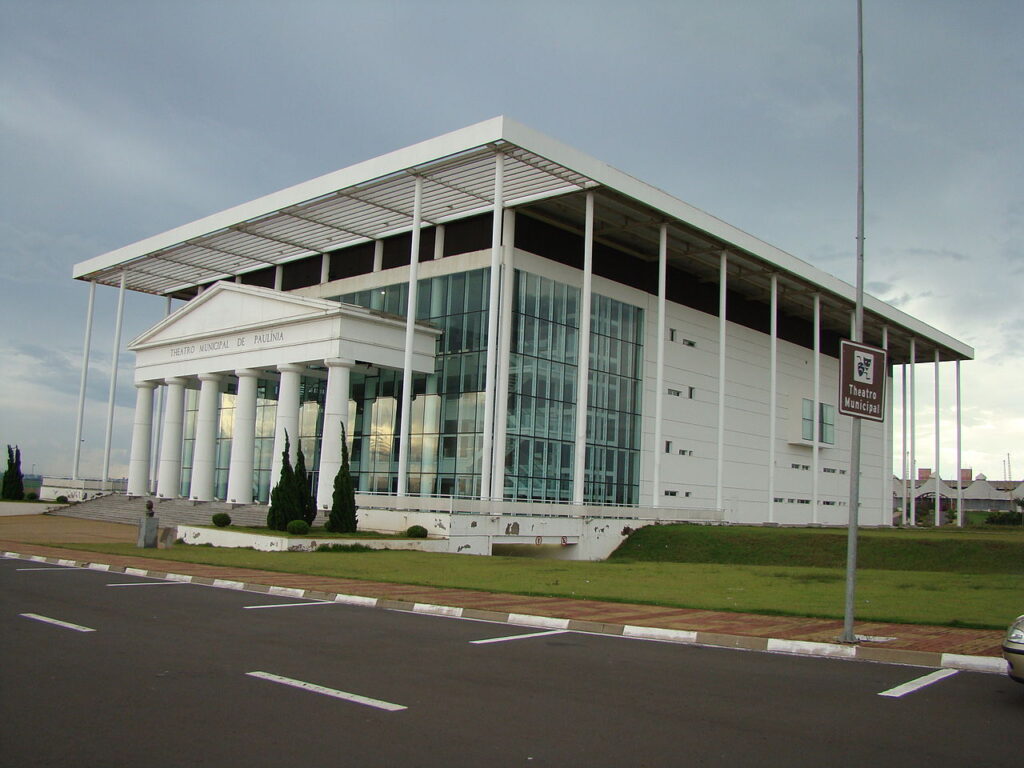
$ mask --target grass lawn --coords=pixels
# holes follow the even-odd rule
[[[844,602],[844,572],[842,568],[704,563],[608,561],[594,563],[388,551],[367,553],[345,552],[274,553],[178,545],[166,550],[138,549],[129,544],[89,544],[75,547],[83,550],[323,576],[534,595],[542,595],[769,614],[842,618]],[[888,621],[1002,629],[1024,609],[1024,576],[861,569],[858,575],[857,620]]]

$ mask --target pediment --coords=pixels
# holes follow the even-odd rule
[[[127,347],[133,350],[207,336],[213,336],[257,327],[320,317],[337,312],[341,308],[337,302],[302,297],[269,289],[221,281],[134,339]]]

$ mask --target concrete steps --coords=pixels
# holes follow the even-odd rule
[[[144,514],[147,500],[153,500],[154,512],[162,528],[178,524],[211,525],[211,516],[219,512],[228,512],[234,525],[261,526],[266,524],[267,506],[260,504],[235,506],[222,502],[195,502],[185,499],[162,499],[155,497],[127,497],[121,494],[110,494],[53,510],[50,514],[69,517],[135,525]]]

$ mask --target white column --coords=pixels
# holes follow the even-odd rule
[[[218,429],[218,411],[220,390],[222,375],[212,373],[201,373],[198,377],[201,382],[196,420],[191,483],[189,495],[192,500],[207,501],[213,500],[216,457],[216,444]]]
[[[281,291],[283,283],[283,266],[278,265],[275,267],[274,290]]]
[[[130,496],[142,496],[149,494],[150,446],[152,429],[153,393],[156,386],[155,382],[145,381],[136,383],[136,403],[129,466],[127,493]]]
[[[374,243],[374,250],[372,270],[374,272],[380,272],[383,267],[383,240],[376,240]]]
[[[821,406],[820,393],[820,350],[821,328],[820,294],[814,293],[814,333],[813,354],[814,358],[813,375],[813,386],[814,390],[813,403],[812,470],[812,523],[817,524],[819,520],[819,486],[820,464],[820,432],[821,428],[820,417]]]
[[[327,252],[322,254],[320,282],[322,284],[330,281],[329,274],[330,276],[331,252]]]
[[[494,197],[489,285],[487,343],[485,370],[484,414],[482,442],[481,481],[481,499],[490,499],[494,495],[491,483],[493,460],[494,401],[495,397],[497,354],[498,350],[498,329],[501,276],[501,229],[502,225],[504,156],[499,152],[495,158]]]
[[[109,475],[110,457],[112,441],[114,405],[117,377],[121,332],[123,323],[124,301],[126,289],[126,272],[122,271],[121,276],[115,324],[110,380],[104,450],[102,477],[104,490],[108,487]]]
[[[770,360],[769,419],[768,484],[768,522],[774,522],[775,479],[777,412],[777,355],[778,315],[778,286],[777,273],[773,272],[771,276],[770,301]]]
[[[240,369],[235,372],[238,379],[238,387],[235,402],[234,419],[226,499],[229,503],[248,504],[253,502],[255,429],[256,419],[257,390],[259,371],[252,369]]]
[[[905,362],[901,367],[901,385],[902,391],[901,414],[902,429],[901,452],[901,524],[905,527],[908,523],[908,429],[907,392],[907,366]]]
[[[152,462],[151,493],[155,493],[157,488],[160,458],[160,452],[162,440],[163,419],[166,391],[166,386],[160,386],[158,390],[158,401],[154,416],[154,431],[152,454],[153,458]],[[164,317],[170,316],[172,308],[172,297],[167,295]]]
[[[915,478],[916,470],[916,369],[916,340],[911,337],[910,344],[910,408],[909,419],[910,423],[909,430],[910,443],[909,476],[910,526],[916,526],[916,482]]]
[[[160,464],[157,489],[157,496],[164,498],[176,498],[180,496],[180,486],[183,428],[185,379],[176,377],[164,380],[167,388],[160,456]]]
[[[444,254],[445,230],[443,223],[435,226],[435,233],[433,259],[436,260],[442,259]]]
[[[723,483],[724,465],[724,445],[726,354],[727,336],[727,271],[728,261],[727,254],[724,250],[720,256],[719,313],[719,329],[718,390],[716,479],[716,508],[723,509],[724,505]]]
[[[662,461],[665,454],[663,442],[663,410],[665,393],[664,372],[665,341],[667,332],[666,325],[667,257],[667,224],[660,225],[659,238],[657,316],[658,320],[657,331],[655,399],[652,493],[652,506],[659,507],[662,501],[661,476]]]
[[[82,365],[76,426],[72,475],[72,479],[79,479],[79,473],[84,415],[84,410],[89,357],[90,352],[95,290],[96,285],[94,281],[90,281],[89,288],[83,348]]]
[[[497,382],[496,387],[492,481],[492,495],[496,498],[504,498],[505,453],[507,440],[508,384],[510,364],[514,285],[515,276],[514,257],[515,210],[507,209],[503,212],[502,241],[503,255],[501,301],[501,315],[499,325],[499,345]]]
[[[937,527],[942,520],[940,486],[941,475],[940,468],[940,361],[940,350],[936,348],[934,354],[934,450],[935,468],[934,472],[935,480],[935,504],[934,523]]]
[[[301,375],[305,368],[300,365],[289,364],[277,366],[281,375],[276,413],[275,432],[270,481],[271,488],[279,482],[283,461],[282,456],[286,440],[286,432],[289,445],[289,460],[294,469],[299,445],[299,424]]]
[[[317,508],[322,511],[330,510],[332,503],[334,480],[340,468],[342,456],[341,445],[342,422],[347,420],[350,389],[350,372],[354,361],[333,358],[325,360],[328,371],[327,388],[325,396],[324,416],[316,497]],[[351,435],[347,440],[351,445]]]
[[[405,496],[407,492],[408,478],[409,436],[411,417],[412,383],[412,363],[418,291],[418,269],[420,238],[422,222],[422,177],[417,176],[415,180],[412,236],[410,258],[405,341],[403,364],[403,381],[399,431],[399,445],[397,495]]]
[[[584,250],[584,263],[583,284],[581,293],[578,342],[577,397],[575,417],[575,433],[573,487],[573,504],[583,504],[585,499],[585,479],[590,339],[592,292],[593,235],[594,231],[594,192],[588,191],[586,195]]]
[[[960,361],[956,360],[955,366],[956,418],[956,456],[957,510],[957,527],[964,527],[962,481],[962,426],[961,393]]]

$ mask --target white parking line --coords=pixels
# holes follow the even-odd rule
[[[957,670],[951,669],[941,669],[878,694],[878,695],[886,697],[898,698],[914,692],[953,675],[957,674]]]
[[[47,617],[32,613],[21,613],[20,616],[45,623],[81,632],[92,632],[96,631],[95,629]]]
[[[502,642],[539,637],[562,634],[568,632],[568,630],[552,630],[546,631],[508,636],[470,641],[470,644],[486,644]]]
[[[64,571],[69,572],[73,570],[77,570],[80,568],[65,566],[55,566],[53,567],[44,567],[22,568],[14,569],[17,571]]]
[[[334,689],[261,671],[253,671],[245,674],[252,677],[282,684],[308,691],[387,711],[398,711],[407,709],[406,706],[396,704]]]
[[[155,586],[178,585],[188,584],[187,582],[177,581],[152,581],[150,582],[113,583],[109,583],[105,586],[112,587],[139,586]]]
[[[244,609],[253,609],[276,608],[301,606],[314,605],[334,605],[334,601],[309,601],[307,602],[280,604],[253,605],[243,606]]]

